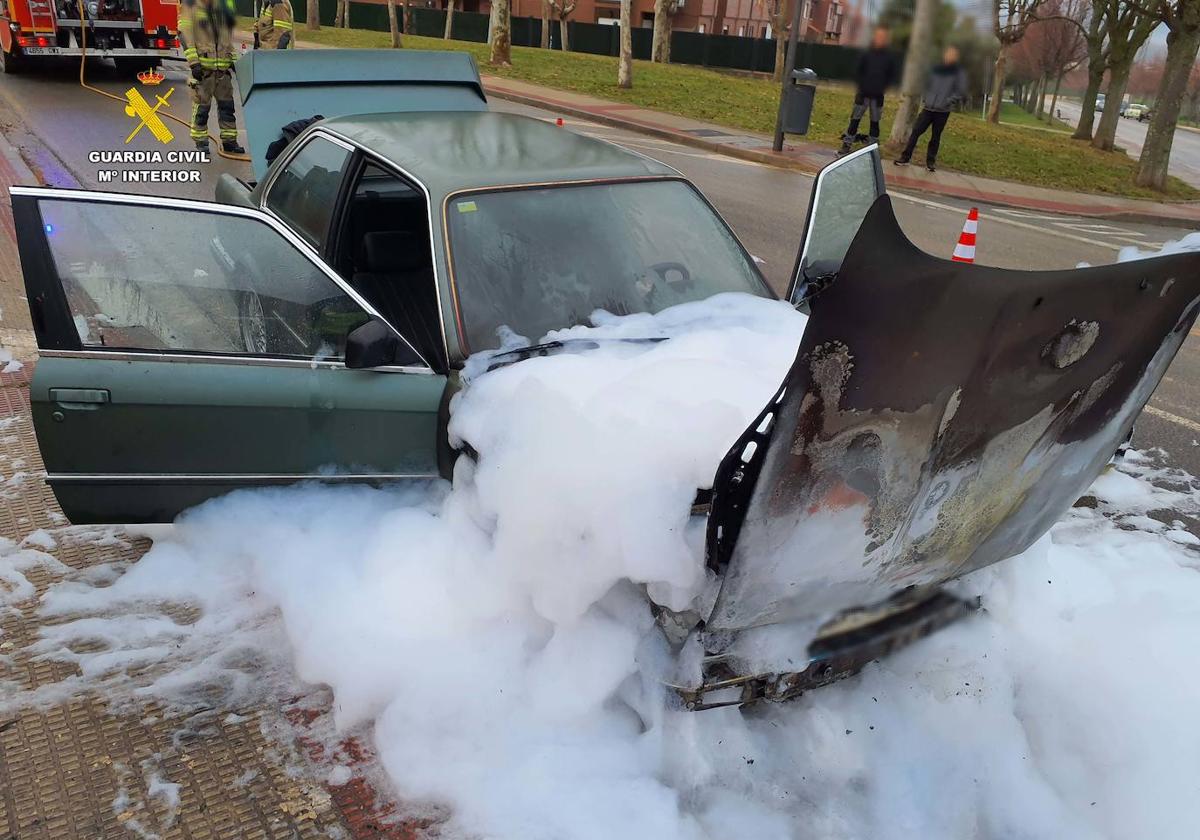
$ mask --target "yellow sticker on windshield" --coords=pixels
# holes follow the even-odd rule
[[[472,201],[461,201],[455,205],[460,213],[476,212],[477,208],[476,202]]]

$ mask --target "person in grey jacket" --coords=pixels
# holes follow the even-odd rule
[[[947,46],[943,53],[942,63],[933,67],[923,92],[923,105],[903,152],[893,163],[900,166],[907,165],[910,161],[918,140],[927,130],[932,129],[926,155],[926,168],[931,172],[936,171],[936,160],[942,134],[952,109],[967,97],[967,80],[965,72],[959,63],[959,50],[953,46]]]

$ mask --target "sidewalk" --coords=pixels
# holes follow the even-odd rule
[[[780,154],[772,150],[771,138],[626,104],[622,104],[572,92],[555,90],[523,82],[484,75],[483,80],[488,95],[619,128],[630,130],[736,158],[813,173],[835,158],[834,150],[815,144],[789,140]],[[889,188],[940,195],[988,204],[1098,218],[1200,227],[1200,202],[1170,203],[1062,191],[961,174],[943,169],[931,174],[916,166],[901,173],[888,163],[884,171]]]

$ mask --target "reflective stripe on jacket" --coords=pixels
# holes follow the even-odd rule
[[[273,2],[264,8],[255,24],[255,31],[258,36],[258,47],[265,49],[279,49],[290,48],[292,44],[291,33],[293,29],[293,19],[291,6],[289,2]]]

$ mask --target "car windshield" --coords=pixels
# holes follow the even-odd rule
[[[596,309],[616,314],[655,313],[673,305],[705,299],[721,292],[742,292],[765,297],[770,293],[758,272],[725,224],[688,184],[678,179],[522,189],[459,196],[449,200],[446,211],[457,296],[467,349],[472,352],[500,347],[500,335],[508,330],[534,342],[553,330],[585,323]]]

